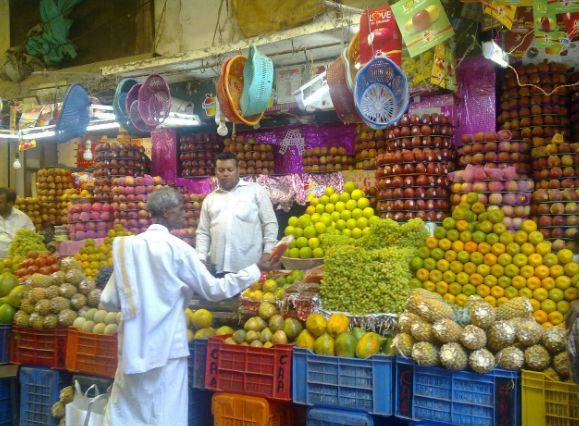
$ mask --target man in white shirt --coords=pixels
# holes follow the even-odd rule
[[[183,426],[187,425],[188,409],[188,381],[187,358],[189,354],[184,310],[194,293],[207,300],[217,301],[234,296],[260,277],[260,268],[269,269],[267,264],[251,265],[235,274],[230,274],[220,279],[213,277],[200,260],[195,250],[182,240],[170,234],[169,230],[179,227],[184,215],[182,195],[171,188],[164,188],[153,192],[148,199],[148,208],[154,223],[144,232],[135,236],[116,238],[113,243],[114,271],[101,296],[101,303],[106,310],[121,310],[122,321],[119,328],[119,362],[110,398],[106,408],[104,424],[114,426],[164,425]]]
[[[35,230],[34,224],[26,214],[19,210],[13,207],[16,200],[16,194],[14,191],[4,188],[0,188],[0,258],[6,257],[10,243],[19,229],[24,228]]]
[[[217,155],[216,164],[216,176],[219,182],[219,187],[205,198],[202,207],[196,235],[196,247],[200,258],[217,276],[230,272],[235,272],[268,256],[277,241],[278,225],[272,204],[266,191],[259,184],[247,182],[240,179],[237,159],[233,153],[222,153]]]

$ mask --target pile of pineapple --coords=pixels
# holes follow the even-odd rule
[[[528,299],[521,297],[514,298],[495,308],[481,298],[471,296],[464,308],[453,307],[447,303],[437,294],[421,289],[415,289],[409,298],[406,309],[399,317],[399,332],[395,337],[392,344],[395,353],[412,357],[420,366],[441,366],[453,370],[461,370],[469,368],[477,373],[486,374],[496,367],[512,370],[525,369],[544,372],[555,380],[567,380],[570,376],[570,367],[566,345],[566,334],[564,329],[560,327],[543,328],[532,316],[533,310]]]
[[[71,326],[79,314],[90,308],[97,308],[100,302],[101,290],[96,288],[94,282],[86,278],[79,262],[73,258],[65,258],[60,261],[60,270],[49,275],[33,274],[26,282],[28,288],[25,292],[19,309],[14,316],[14,324],[19,327],[30,327],[36,329],[49,329],[61,326]]]

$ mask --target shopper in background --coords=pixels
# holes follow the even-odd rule
[[[259,184],[247,182],[240,178],[237,158],[231,153],[222,153],[217,155],[215,172],[220,187],[204,198],[196,238],[196,246],[200,257],[217,276],[230,272],[236,272],[245,267],[267,257],[276,243],[278,231],[278,225],[272,204],[266,191]]]
[[[31,230],[35,230],[34,224],[28,216],[23,212],[13,207],[16,201],[16,194],[14,191],[4,188],[0,188],[0,258],[6,257],[9,245],[18,230],[22,228],[26,228]]]
[[[194,292],[206,300],[217,301],[234,296],[260,277],[260,269],[269,270],[268,264],[251,265],[235,274],[230,274],[220,279],[213,277],[200,260],[195,250],[183,241],[169,233],[171,229],[180,227],[184,215],[182,194],[171,188],[164,188],[153,192],[148,199],[148,209],[154,222],[144,233],[134,236],[116,238],[113,243],[114,271],[101,295],[101,303],[105,309],[122,311],[122,320],[119,330],[119,362],[110,398],[105,413],[105,425],[121,426],[158,425],[185,426],[188,420],[188,378],[187,361],[189,354],[184,311]]]

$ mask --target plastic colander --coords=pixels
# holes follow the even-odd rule
[[[274,74],[274,69],[273,62],[253,45],[251,45],[249,55],[243,70],[243,89],[240,101],[240,105],[241,111],[244,116],[252,116],[263,112],[267,107],[272,93]]]

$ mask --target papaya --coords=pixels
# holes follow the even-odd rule
[[[335,349],[336,355],[340,356],[351,357],[356,357],[356,350],[357,342],[354,336],[348,332],[344,332],[337,337],[335,341]]]
[[[315,339],[314,338],[308,330],[303,330],[298,336],[295,342],[298,347],[307,349],[312,350],[314,349],[314,343]]]
[[[326,332],[326,328],[327,322],[323,315],[318,313],[314,313],[309,315],[306,320],[306,328],[313,336],[318,337],[322,336]]]
[[[0,324],[7,325],[12,323],[13,321],[14,316],[16,312],[15,308],[10,305],[6,303],[0,306]]]
[[[349,318],[343,314],[340,313],[336,314],[332,314],[329,318],[327,322],[327,331],[332,337],[336,337],[343,333],[347,332],[349,328]]]
[[[379,353],[384,339],[383,337],[374,332],[366,332],[358,341],[356,347],[356,356],[360,358],[366,358],[378,353]]]
[[[18,279],[12,274],[8,272],[3,272],[5,273],[0,274],[0,297],[4,297],[10,293],[12,289],[18,285]]]
[[[391,337],[386,337],[382,344],[382,347],[381,352],[385,355],[393,355],[393,347],[392,349],[393,338]]]
[[[331,356],[335,355],[335,343],[333,338],[328,334],[324,333],[315,340],[314,345],[314,353],[321,355],[326,355]]]
[[[295,318],[286,318],[284,322],[284,326],[283,330],[287,337],[288,341],[293,341],[301,332],[303,328],[301,322]]]
[[[18,285],[11,290],[9,294],[1,298],[0,299],[0,305],[7,303],[8,304],[15,308],[19,308],[21,303],[22,298],[25,292],[28,288],[28,285]]]
[[[359,327],[354,327],[351,332],[357,341],[360,340],[363,335],[364,335],[365,331]]]

